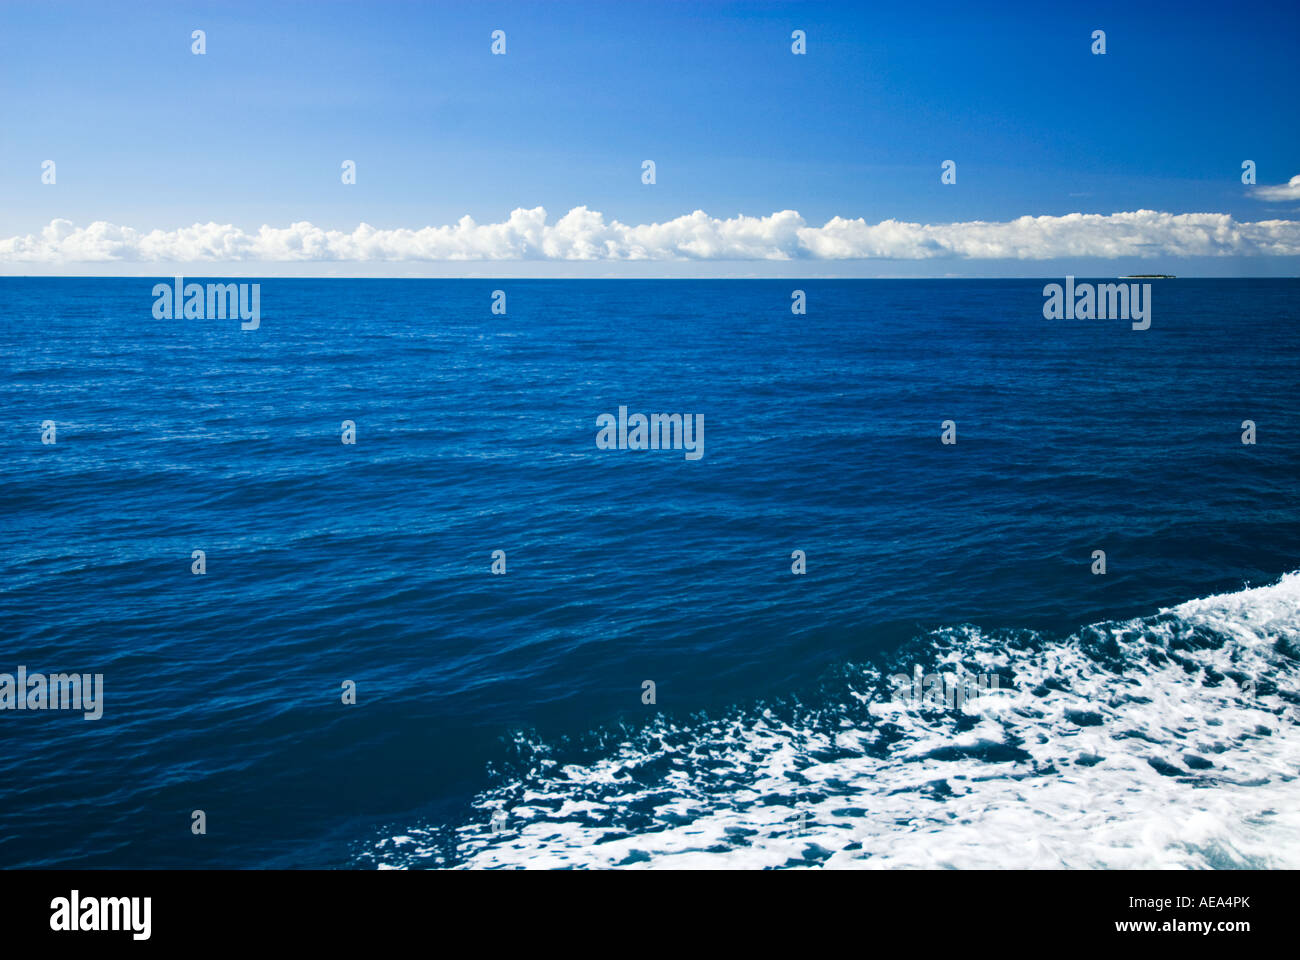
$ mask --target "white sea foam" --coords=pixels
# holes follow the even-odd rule
[[[377,844],[370,856],[384,866],[714,868],[823,866],[837,868],[1163,868],[1300,867],[1300,572],[1271,585],[1184,603],[1147,619],[1095,625],[1062,640],[1022,631],[987,634],[973,627],[952,628],[921,638],[940,669],[994,672],[1010,681],[959,711],[924,713],[888,700],[881,669],[856,667],[814,702],[739,709],[728,716],[682,724],[664,720],[613,738],[593,759],[564,763],[562,750],[540,742],[523,742],[530,769],[475,799],[482,817],[449,830],[413,830]],[[508,808],[507,828],[493,833],[491,814]]]

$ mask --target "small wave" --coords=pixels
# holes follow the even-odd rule
[[[927,633],[883,663],[844,667],[812,696],[679,721],[662,716],[644,726],[598,730],[574,743],[520,736],[514,744],[515,763],[474,800],[466,823],[413,828],[377,841],[359,859],[380,868],[439,866],[478,868],[897,868],[1300,868],[1300,811],[1295,802],[1300,758],[1300,578],[1298,571],[1272,585],[1191,601],[1146,618],[1095,624],[1067,637],[962,626]],[[919,669],[928,676],[996,676],[998,684],[951,708],[896,698],[890,677]]]

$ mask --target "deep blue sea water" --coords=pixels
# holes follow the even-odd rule
[[[1043,281],[470,281],[261,279],[261,328],[226,320],[155,320],[151,279],[0,279],[0,671],[103,673],[104,715],[0,711],[0,866],[800,865],[819,862],[942,865],[1300,865],[1298,824],[1267,819],[1296,788],[1297,583],[1278,579],[1300,567],[1300,280],[1156,280],[1150,330],[1119,320],[1044,320]],[[879,670],[954,655],[997,668],[1025,696],[1002,718],[883,721],[861,705]],[[628,410],[704,415],[704,454],[598,450],[596,418]],[[1167,818],[1183,803],[1193,824],[1169,841],[1105,833],[1127,818]],[[817,838],[785,837],[792,810],[812,809]],[[1250,666],[1259,688],[1245,703],[1226,663]],[[791,315],[791,289],[807,291],[808,315]],[[507,292],[507,315],[491,314],[492,290]],[[806,551],[807,575],[791,574],[792,550]],[[497,807],[511,816],[500,833],[485,827]],[[206,574],[191,574],[192,550],[206,550]],[[209,832],[193,836],[190,812],[202,809]],[[507,574],[491,574],[492,551],[506,551]],[[356,422],[357,443],[341,443],[342,421]],[[41,443],[44,420],[57,423],[57,444]],[[1258,443],[1240,442],[1246,419],[1257,423]],[[1106,575],[1090,572],[1096,549],[1106,551]],[[956,422],[957,444],[939,442],[947,419]],[[340,702],[345,680],[356,682],[357,704]],[[642,681],[656,682],[656,704],[642,703]],[[1212,611],[1178,605],[1222,595]]]

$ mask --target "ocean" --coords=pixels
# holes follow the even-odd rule
[[[101,712],[0,709],[0,865],[7,867],[1300,867],[1300,419],[1300,280],[1152,280],[1150,329],[1121,320],[1044,319],[1044,280],[820,281],[259,280],[261,320],[155,318],[154,279],[0,278],[0,674],[102,674]],[[699,449],[602,449],[598,419],[621,411],[702,422]],[[807,314],[791,313],[793,290],[804,290]]]

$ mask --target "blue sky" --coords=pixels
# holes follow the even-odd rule
[[[592,3],[52,3],[0,5],[0,83],[5,91],[0,138],[0,239],[37,233],[57,217],[81,226],[100,220],[144,232],[212,222],[249,230],[306,221],[326,230],[353,231],[361,221],[383,230],[506,220],[514,209],[544,207],[552,220],[581,205],[627,224],[661,223],[699,209],[718,219],[796,210],[811,227],[836,217],[935,224],[1139,210],[1222,213],[1242,222],[1295,218],[1300,199],[1261,200],[1240,182],[1242,160],[1255,160],[1259,184],[1283,184],[1300,172],[1298,5],[1179,4],[906,4],[610,2]],[[507,31],[507,55],[490,55],[492,30]],[[792,56],[790,33],[806,30],[808,54]],[[357,162],[357,184],[340,184],[340,163]],[[41,184],[41,161],[57,162],[57,184]],[[190,32],[206,30],[207,53],[192,55]],[[1106,55],[1089,52],[1094,29],[1106,31]],[[957,163],[957,184],[940,183],[941,162]],[[656,184],[640,182],[644,159],[656,161]],[[923,272],[942,275],[951,265],[931,261]]]

